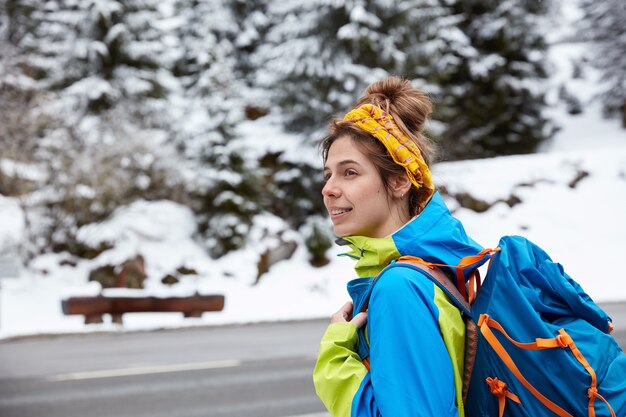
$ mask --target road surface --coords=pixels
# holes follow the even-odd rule
[[[327,416],[313,389],[311,377],[319,340],[327,324],[326,320],[185,329],[152,332],[72,335],[18,339],[0,343],[0,417],[160,417],[316,417]],[[626,303],[603,305],[616,324],[615,336],[622,347],[626,347]]]

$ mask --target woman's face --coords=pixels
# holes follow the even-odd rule
[[[324,202],[332,221],[335,235],[340,236],[351,236],[355,235],[373,237],[386,237],[402,226],[406,221],[401,217],[408,217],[408,208],[406,215],[400,208],[401,200],[388,194],[376,166],[369,159],[355,144],[353,139],[347,136],[342,136],[333,142],[329,149],[324,169],[325,184],[322,190]]]

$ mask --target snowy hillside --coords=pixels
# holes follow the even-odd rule
[[[69,154],[74,162],[68,166],[51,157],[55,182],[43,193],[35,193],[29,198],[56,201],[57,192],[76,176],[82,179],[70,197],[92,204],[99,215],[114,207],[113,214],[100,222],[71,219],[72,205],[64,213],[72,226],[88,223],[76,232],[78,243],[101,250],[91,260],[64,252],[36,256],[26,269],[14,270],[29,228],[18,198],[0,197],[0,338],[45,333],[148,329],[327,317],[346,301],[345,283],[354,276],[352,260],[334,257],[342,250],[335,246],[329,250],[330,264],[317,268],[311,267],[305,241],[305,229],[320,220],[323,229],[330,234],[330,221],[312,215],[317,196],[293,196],[289,187],[294,182],[312,182],[313,173],[300,168],[321,165],[318,155],[294,134],[284,133],[282,114],[274,110],[245,121],[235,111],[244,99],[220,92],[221,107],[214,108],[202,89],[220,81],[223,71],[207,72],[209,79],[174,78],[171,59],[186,63],[190,74],[212,60],[198,51],[218,45],[213,33],[186,33],[182,21],[194,23],[196,16],[190,14],[176,19],[168,3],[149,2],[161,15],[158,26],[169,43],[181,35],[190,50],[174,44],[170,50],[182,56],[153,54],[164,60],[156,77],[133,85],[147,88],[162,83],[173,95],[172,103],[153,97],[153,91],[135,91],[137,97],[149,96],[153,106],[144,107],[139,97],[136,102],[148,123],[139,133],[122,123],[114,126],[124,131],[122,146],[86,118],[80,126],[95,143]],[[596,98],[601,81],[598,73],[589,66],[582,69],[577,65],[589,45],[572,41],[571,22],[581,16],[571,2],[563,1],[563,13],[553,23],[546,62],[550,75],[543,85],[548,105],[543,115],[560,129],[538,154],[435,164],[433,177],[454,214],[463,222],[470,236],[486,247],[494,247],[502,234],[523,234],[544,248],[596,301],[626,301],[626,290],[617,265],[626,253],[626,131],[617,119],[602,119],[601,103]],[[185,319],[178,313],[125,314],[123,327],[106,320],[103,324],[84,326],[82,316],[63,316],[60,303],[65,297],[98,294],[159,295],[225,294],[227,302],[223,311]],[[108,265],[117,265],[138,255],[144,256],[147,277],[143,289],[101,288],[100,284],[88,279],[91,270]],[[276,263],[258,280],[259,255],[288,241],[298,245],[290,259]],[[184,163],[173,157],[178,148],[164,145],[162,125],[171,122],[181,133],[185,151],[193,157]],[[244,236],[242,247],[214,260],[206,248],[227,251],[215,242],[220,239],[212,230],[231,232],[229,244]],[[68,91],[61,104],[76,100],[71,117],[86,109],[85,89],[97,96],[98,90],[79,83],[83,89]],[[140,45],[151,44],[158,33],[142,32],[139,18],[112,11],[113,15],[128,20],[128,30],[144,34]],[[246,22],[260,31],[245,35],[260,40],[265,22],[257,9]],[[198,201],[219,207],[218,215],[198,221]],[[21,169],[4,151],[0,158],[0,175]],[[129,86],[126,73],[113,78],[113,97]],[[269,196],[286,202],[282,217],[269,214],[277,205],[266,205]],[[108,115],[127,122],[126,117],[138,110],[120,108]],[[260,191],[243,196],[235,186],[245,188],[251,178]],[[101,200],[115,206],[100,207],[91,200],[103,190],[113,192]],[[214,58],[231,71],[231,49]],[[50,138],[51,152],[65,149],[61,136]],[[99,173],[90,163],[94,161],[114,161]],[[164,121],[157,115],[169,105],[174,120]],[[304,226],[295,231],[293,225],[298,216],[305,216]],[[183,94],[183,81],[193,87],[191,99]],[[131,75],[144,79],[151,72],[140,69]],[[226,20],[220,29],[233,36],[233,29]],[[25,170],[26,184],[40,173]],[[195,204],[184,204],[189,193],[195,193]],[[129,52],[150,54],[136,44]],[[206,226],[205,234],[198,238],[198,223]],[[176,275],[177,283],[167,284],[166,276]],[[151,201],[133,199],[134,195],[144,195]],[[234,215],[226,210],[233,207],[242,209]],[[203,134],[213,132],[208,145]],[[121,39],[120,23],[113,26]],[[70,35],[58,41],[74,42]],[[345,95],[334,98],[343,105]],[[349,71],[364,70],[348,65]],[[325,99],[324,91],[313,91]],[[194,273],[177,273],[183,268]],[[580,113],[571,109],[574,102]],[[65,70],[55,74],[66,77]]]
[[[5,337],[21,334],[109,330],[119,328],[111,323],[83,326],[82,317],[63,316],[60,307],[61,298],[73,295],[95,295],[100,291],[99,284],[87,281],[88,270],[115,260],[120,261],[140,253],[145,257],[148,277],[146,290],[104,289],[103,294],[190,295],[197,291],[202,294],[226,294],[226,306],[222,313],[205,313],[201,319],[183,319],[179,313],[126,314],[124,330],[211,324],[239,323],[269,320],[284,320],[326,317],[346,301],[345,284],[353,276],[352,261],[342,257],[321,268],[312,268],[307,261],[308,255],[299,235],[288,236],[300,244],[291,260],[278,263],[254,286],[259,249],[255,244],[213,261],[191,237],[194,223],[189,210],[174,203],[165,201],[152,203],[140,202],[119,209],[109,222],[84,228],[81,232],[84,239],[114,241],[116,246],[95,259],[78,261],[75,267],[59,264],[72,258],[63,254],[40,256],[20,279],[4,279],[0,291],[0,336]],[[558,151],[542,154],[440,164],[434,170],[435,180],[453,196],[465,192],[493,206],[482,214],[460,207],[455,199],[448,198],[449,206],[464,223],[469,233],[483,246],[495,246],[501,234],[522,234],[544,247],[597,301],[626,300],[626,289],[615,269],[615,261],[621,259],[626,251],[626,223],[623,218],[626,201],[626,143],[593,151]],[[20,218],[18,209],[2,198],[2,231],[6,238],[16,235]],[[158,279],[180,265],[195,269],[199,275],[186,277],[173,288],[162,284]],[[283,221],[273,216],[260,221],[268,231],[281,229]],[[626,140],[624,132],[616,124],[612,132],[612,141]],[[272,245],[276,243],[261,237],[265,231],[257,229],[256,245]],[[501,200],[509,200],[513,195],[521,201],[511,208]]]

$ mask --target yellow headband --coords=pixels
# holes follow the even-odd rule
[[[392,116],[373,104],[365,104],[355,109],[345,115],[344,119],[352,122],[379,140],[385,147],[395,163],[405,168],[408,176],[417,189],[426,188],[429,192],[424,194],[418,203],[421,209],[425,206],[434,192],[434,187],[429,169],[417,145],[402,132],[394,121]]]

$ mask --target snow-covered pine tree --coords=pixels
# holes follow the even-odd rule
[[[588,55],[589,62],[600,71],[603,87],[601,95],[604,111],[607,116],[618,116],[622,118],[623,127],[626,128],[626,3],[622,0],[607,0],[601,1],[581,0],[581,7],[585,16],[579,24],[579,36],[584,40],[594,44]]]
[[[250,57],[264,41],[270,26],[270,21],[268,15],[268,4],[270,0],[259,0],[252,2],[245,0],[228,0],[227,3],[232,14],[236,29],[231,31],[231,38],[234,46],[237,52],[236,68],[238,76],[243,77],[248,85],[253,85],[256,69]]]
[[[41,127],[53,123],[50,119],[37,117],[37,108],[44,98],[42,93],[36,89],[35,84],[31,76],[24,75],[23,72],[29,73],[29,69],[21,64],[21,52],[13,43],[11,39],[19,39],[22,35],[18,31],[33,29],[24,27],[13,20],[21,14],[16,10],[14,2],[9,2],[0,8],[0,49],[3,53],[0,57],[0,159],[23,163],[30,163],[37,148],[38,136]],[[21,195],[18,184],[13,184],[13,180],[20,182],[9,174],[6,178],[0,167],[0,194],[9,195]]]
[[[46,115],[55,122],[39,127],[37,149],[33,156],[45,173],[45,180],[30,201],[42,227],[41,249],[68,250],[80,254],[81,249],[74,237],[80,225],[103,219],[118,205],[127,203],[139,198],[176,198],[169,168],[162,155],[170,150],[165,146],[167,119],[164,115],[168,85],[173,78],[168,69],[171,65],[171,56],[161,53],[167,43],[167,23],[170,19],[167,2],[134,0],[124,2],[87,0],[34,2],[27,0],[12,0],[8,9],[11,22],[5,36],[20,53],[18,66],[31,85],[44,99],[38,109],[42,121]]]
[[[338,116],[347,111],[368,84],[393,73],[411,77],[424,69],[416,64],[425,65],[429,58],[425,50],[418,58],[406,52],[412,47],[415,51],[423,38],[425,23],[438,15],[427,13],[432,0],[412,0],[398,3],[387,0],[315,0],[305,3],[290,0],[269,2],[267,15],[271,22],[265,41],[252,56],[257,73],[255,85],[265,88],[283,117],[284,125],[288,130],[300,133],[295,140],[302,140],[303,152],[316,155],[315,145],[331,117]],[[273,162],[267,167],[281,167],[274,174],[279,194],[288,190],[289,202],[275,200],[272,210],[286,217],[294,227],[298,228],[304,224],[308,216],[321,212],[322,208],[311,196],[319,194],[321,187],[319,167],[305,158],[291,160],[283,155],[267,155],[265,160]]]
[[[190,205],[197,214],[200,234],[210,254],[217,257],[244,245],[255,214],[261,211],[259,204],[259,179],[257,168],[258,162],[247,156],[247,150],[238,139],[234,127],[243,120],[244,106],[242,96],[246,89],[245,81],[237,76],[238,52],[234,42],[237,32],[237,23],[227,0],[206,1],[192,0],[176,0],[177,9],[176,14],[180,20],[177,31],[181,53],[176,63],[174,72],[182,88],[175,95],[176,121],[173,125],[177,143],[188,161],[186,187],[190,196]]]
[[[393,19],[401,19],[403,14],[393,7],[393,2],[382,0],[315,0],[303,3],[295,0],[270,2],[269,11],[271,27],[267,35],[267,42],[259,48],[254,57],[258,72],[258,83],[271,91],[275,103],[285,111],[285,122],[288,129],[300,132],[317,132],[324,127],[329,117],[345,111],[368,84],[389,74],[387,68],[395,69],[391,63],[401,55],[390,32],[401,23]]]
[[[330,116],[341,113],[353,102],[365,85],[390,73],[397,74],[413,79],[415,84],[423,87],[436,98],[434,132],[440,139],[449,158],[488,156],[532,151],[552,133],[552,126],[544,114],[543,82],[547,76],[545,66],[545,43],[538,23],[549,6],[539,0],[524,2],[509,0],[496,3],[486,0],[419,0],[397,3],[381,0],[348,0],[334,1],[319,0],[305,3],[292,1],[271,3],[269,9],[272,25],[265,43],[254,56],[259,67],[259,82],[268,88],[273,87],[274,102],[288,111],[285,118],[287,129],[303,132],[313,132],[323,126]]]
[[[449,16],[463,33],[458,39],[450,38],[449,53],[443,55],[444,62],[452,62],[451,70],[441,72],[435,71],[433,82],[442,88],[436,93],[435,119],[442,123],[438,136],[446,158],[453,159],[485,157],[497,155],[534,152],[539,144],[551,136],[554,128],[544,112],[546,105],[544,97],[547,74],[546,65],[546,43],[543,35],[541,21],[548,9],[550,3],[540,0],[519,1],[515,0],[441,0],[441,5],[449,8]]]
[[[274,115],[278,114],[280,122],[287,129],[301,134],[293,136],[294,140],[301,140],[301,153],[313,156],[309,158],[287,156],[288,152],[269,152],[259,160],[266,178],[264,189],[264,208],[284,219],[295,229],[303,227],[312,215],[322,213],[323,207],[319,198],[321,187],[320,167],[317,162],[315,143],[330,118],[347,109],[368,83],[388,74],[381,67],[383,58],[375,59],[378,36],[373,29],[381,26],[381,20],[375,15],[375,1],[337,1],[315,0],[305,3],[292,0],[268,2],[265,41],[251,53],[251,65],[255,72],[252,87],[265,92]],[[379,55],[384,56],[387,51],[381,50]]]
[[[28,19],[36,22],[35,30],[24,35],[20,40],[19,46],[25,53],[25,61],[40,72],[40,87],[57,93],[64,115],[72,126],[80,126],[83,120],[88,119],[89,126],[78,134],[90,141],[101,141],[110,129],[110,122],[91,119],[107,112],[112,112],[121,107],[115,124],[127,123],[147,129],[161,127],[166,124],[161,112],[168,107],[165,98],[173,78],[169,72],[175,59],[177,49],[168,33],[172,10],[170,1],[142,0],[116,1],[78,0],[70,1],[50,0],[32,10]],[[94,129],[92,123],[99,124],[100,129]]]
[[[271,103],[271,98],[266,88],[260,87],[257,82],[257,63],[253,58],[259,47],[266,42],[267,33],[270,27],[270,20],[268,16],[268,7],[271,0],[259,0],[252,2],[245,0],[226,0],[232,14],[236,27],[229,33],[229,37],[235,49],[236,59],[234,72],[236,77],[244,83],[245,89],[241,91],[241,96],[244,102],[245,119],[254,120],[267,115],[270,111]]]

